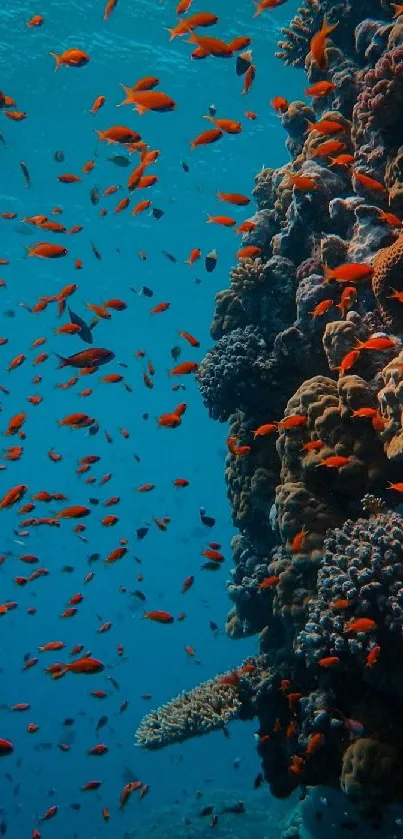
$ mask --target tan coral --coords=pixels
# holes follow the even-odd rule
[[[242,706],[241,692],[250,684],[258,683],[262,673],[258,659],[251,660],[246,659],[236,671],[222,674],[191,689],[183,692],[166,704],[144,716],[135,733],[136,744],[145,749],[154,750],[198,736],[204,735],[224,727],[239,716]],[[247,666],[251,666],[251,672],[242,671]]]
[[[382,370],[382,378],[385,386],[378,392],[378,399],[380,412],[385,424],[384,430],[380,434],[384,447],[385,452],[389,460],[394,461],[398,461],[403,460],[403,420],[402,416],[403,402],[403,351],[398,355]]]
[[[333,321],[326,324],[322,340],[323,346],[327,359],[330,370],[334,371],[338,369],[343,359],[349,351],[353,349],[357,342],[359,336],[357,327],[353,321],[349,319],[345,320]]]
[[[282,462],[281,473],[281,486],[277,488],[276,501],[278,521],[283,543],[289,545],[304,524],[309,532],[301,550],[301,558],[320,549],[325,532],[330,527],[338,525],[349,514],[354,515],[356,500],[371,490],[384,489],[387,480],[392,480],[391,467],[369,419],[354,418],[351,413],[358,408],[376,406],[374,394],[367,383],[358,376],[349,375],[340,378],[338,382],[326,377],[316,376],[304,382],[288,403],[285,415],[302,415],[307,417],[306,423],[298,428],[281,431],[277,443],[277,450]],[[329,468],[319,465],[321,461],[333,455],[349,457],[349,462],[340,468]],[[325,445],[318,451],[303,451],[303,444],[313,440],[321,440]],[[300,554],[296,554],[296,560],[300,559]]]
[[[384,322],[391,329],[398,329],[403,330],[403,304],[396,300],[391,299],[392,289],[403,292],[403,234],[391,246],[381,249],[376,256],[373,264],[374,270],[372,281],[372,288],[380,308]]]
[[[399,215],[403,212],[403,146],[400,146],[391,156],[386,166],[384,180],[385,185],[388,191],[389,201],[389,206],[390,210]],[[400,27],[403,31],[403,26],[401,23]]]
[[[340,780],[342,790],[352,799],[362,805],[378,803],[384,804],[390,801],[402,800],[402,772],[401,761],[398,749],[391,745],[379,742],[369,738],[362,738],[350,744],[343,756],[342,769]]]

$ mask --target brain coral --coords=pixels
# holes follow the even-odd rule
[[[378,742],[369,738],[362,738],[348,746],[343,758],[341,781],[341,787],[351,798],[361,803],[379,803],[383,804],[389,801],[402,799],[402,774],[401,761],[398,749],[394,746]]]
[[[382,316],[386,326],[391,329],[403,330],[403,304],[396,299],[391,299],[393,289],[403,293],[403,234],[392,245],[379,251],[375,258],[373,265],[374,269],[372,280],[372,288],[378,303],[380,307]]]
[[[388,458],[392,461],[399,461],[403,459],[403,429],[402,418],[403,396],[403,383],[402,379],[403,369],[403,351],[382,370],[382,378],[385,386],[378,392],[378,399],[381,413],[384,424],[384,428],[380,435]]]
[[[385,487],[391,468],[370,421],[352,417],[353,410],[374,405],[374,396],[366,382],[359,377],[350,375],[340,378],[338,382],[324,376],[316,376],[304,382],[288,403],[284,416],[301,416],[306,418],[302,424],[293,428],[280,430],[276,448],[281,460],[281,485],[277,490],[276,502],[278,514],[278,521],[283,543],[290,543],[304,525],[308,531],[303,547],[303,553],[320,550],[326,530],[345,519],[348,510],[353,514],[357,507],[357,500],[370,490]],[[349,462],[339,468],[329,468],[320,465],[321,461],[335,455],[349,457]],[[303,447],[315,440],[323,442],[322,448],[310,451]]]

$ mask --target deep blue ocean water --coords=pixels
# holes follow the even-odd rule
[[[159,752],[145,753],[133,746],[133,731],[144,713],[181,691],[232,667],[257,649],[255,639],[233,642],[222,631],[229,606],[225,588],[231,568],[230,542],[233,532],[224,479],[227,428],[210,421],[192,377],[180,378],[187,390],[173,392],[171,347],[182,346],[181,360],[199,360],[212,343],[209,332],[216,292],[226,287],[240,239],[230,230],[206,223],[206,214],[228,213],[241,221],[253,213],[218,203],[216,190],[251,194],[255,174],[264,166],[279,166],[288,159],[278,118],[268,103],[275,94],[297,99],[303,95],[304,75],[284,67],[273,55],[278,31],[296,10],[292,1],[255,19],[250,0],[216,0],[208,5],[195,0],[191,12],[208,9],[220,16],[216,33],[227,41],[244,34],[252,36],[256,79],[249,97],[240,96],[242,81],[235,73],[233,60],[191,61],[187,39],[170,40],[166,28],[175,24],[175,1],[121,0],[107,22],[103,20],[104,0],[47,0],[42,4],[5,0],[0,11],[1,88],[28,117],[15,123],[0,113],[0,128],[6,146],[0,145],[0,213],[16,212],[16,220],[0,220],[0,258],[10,260],[0,271],[0,336],[9,339],[1,348],[1,383],[10,392],[1,396],[0,430],[4,432],[12,415],[27,411],[23,456],[0,473],[1,495],[18,483],[29,485],[23,502],[1,512],[1,554],[9,554],[0,569],[1,601],[16,600],[19,606],[1,618],[0,736],[12,740],[15,752],[0,762],[0,818],[10,839],[28,838],[49,806],[60,808],[53,820],[39,826],[42,835],[68,839],[125,835],[144,818],[176,803],[185,808],[199,789],[207,802],[209,790],[233,790],[235,799],[250,791],[259,768],[251,724],[233,724],[229,740],[220,733]],[[70,306],[89,320],[85,304],[120,297],[128,308],[95,326],[94,345],[113,349],[116,361],[66,391],[55,387],[75,372],[70,368],[59,371],[54,353],[69,355],[86,347],[78,338],[53,335],[59,323],[54,303],[37,316],[24,308],[74,282],[78,284]],[[150,172],[158,174],[158,184],[135,199],[148,198],[165,213],[159,221],[148,214],[112,213],[125,188],[93,207],[88,194],[94,186],[126,185],[128,171],[106,160],[123,149],[97,142],[96,132],[118,122],[137,130],[161,156]],[[99,499],[85,522],[85,543],[73,531],[74,521],[63,521],[60,528],[32,527],[29,537],[20,537],[18,508],[40,490],[66,494],[69,504],[88,504],[91,497]],[[172,113],[138,115],[129,108],[115,108],[123,99],[120,83],[130,86],[145,75],[155,75],[178,106]],[[88,678],[71,674],[53,682],[43,669],[54,661],[67,660],[74,644],[82,644],[105,663],[104,673]],[[244,132],[191,152],[188,142],[209,125],[202,117],[213,103],[219,116],[242,120]],[[84,230],[75,236],[45,235],[20,219],[38,214]],[[143,619],[143,604],[127,592],[140,588],[147,595],[146,608],[186,613],[186,619],[166,627]],[[90,53],[90,63],[81,69],[62,67],[56,73],[50,53],[78,47]],[[200,572],[201,552],[211,538],[220,542],[227,562],[218,573]],[[99,421],[98,435],[57,426],[61,416],[83,410]],[[69,256],[59,260],[27,258],[25,247],[44,240],[66,245]],[[150,785],[150,792],[140,803],[135,795],[122,813],[118,807],[120,791],[131,775]],[[17,558],[27,553],[36,555],[50,574],[21,588],[13,579],[32,571]],[[188,406],[180,429],[159,429],[155,418],[183,401]],[[36,656],[38,646],[57,639],[66,642],[62,653],[41,653],[38,665],[23,672],[24,656]],[[130,541],[128,555],[108,568],[103,559],[124,537]],[[153,390],[143,385],[144,361],[134,356],[142,348],[155,367]],[[100,374],[122,371],[133,391],[99,382]],[[77,460],[92,453],[102,458],[86,476],[76,476]],[[80,591],[85,597],[73,619],[60,618],[69,598]],[[84,585],[89,553],[100,552],[93,581]],[[215,273],[205,273],[204,255],[215,247],[219,260]],[[192,349],[178,337],[178,330],[188,330],[200,340],[201,349]],[[218,520],[213,531],[201,526],[200,506]],[[120,516],[115,528],[103,528],[99,522],[106,511]],[[108,745],[108,755],[88,758],[87,751],[101,741]],[[62,184],[56,178],[65,171],[81,175],[80,184]],[[34,515],[54,515],[61,504],[38,504]],[[191,267],[184,263],[193,247],[202,249],[203,259]],[[82,793],[80,785],[98,778],[103,784],[98,792]],[[195,586],[185,595],[179,593],[185,576],[195,573]],[[88,112],[96,96],[103,94],[107,104],[95,115]],[[20,352],[28,357],[22,366],[8,373],[9,362]],[[26,22],[36,13],[46,18],[42,28],[27,28]],[[135,531],[146,522],[152,523],[145,541],[137,542]],[[171,309],[152,318],[152,305],[167,300]],[[191,481],[188,489],[175,489],[171,482],[180,475]],[[168,531],[162,533],[151,520],[170,516]],[[31,362],[40,351],[50,352],[47,362],[35,368]],[[32,187],[25,188],[19,162],[28,166]],[[155,291],[152,300],[131,291],[146,285]],[[105,689],[109,697],[100,701],[89,696],[90,689]],[[108,724],[96,736],[95,723],[102,714],[108,715]],[[121,503],[107,511],[101,503],[115,494]],[[150,481],[156,489],[139,495],[135,488]],[[42,404],[33,407],[26,397],[37,393],[43,396]],[[46,454],[51,447],[64,456],[54,464]],[[27,712],[10,712],[10,705],[31,703]],[[94,171],[82,175],[82,165],[94,158]],[[221,633],[215,639],[208,621],[217,621]],[[32,350],[32,342],[43,335],[48,343]],[[105,620],[113,624],[104,635],[96,631]],[[101,488],[98,479],[111,471],[112,479]],[[243,117],[246,108],[257,112],[254,122]],[[274,813],[279,805],[259,790]],[[65,163],[54,162],[55,150],[64,152]],[[89,399],[78,396],[86,386],[94,389]],[[29,721],[40,726],[35,734],[26,733]],[[110,809],[111,821],[103,823],[102,807]],[[18,438],[3,437],[3,447],[19,442]],[[184,645],[194,646],[197,655],[190,659]],[[67,741],[72,747],[64,754],[57,745]],[[97,247],[103,259],[95,259],[90,242]],[[73,269],[77,257],[84,263],[81,272]],[[90,474],[98,478],[92,486],[83,482]],[[62,207],[62,215],[50,216],[53,207]],[[62,722],[71,716],[75,722],[67,729]],[[118,710],[125,699],[130,703],[123,714]],[[172,253],[178,262],[170,262],[162,252]],[[37,374],[44,376],[41,384],[31,384]],[[117,656],[117,644],[124,646],[124,656]],[[131,432],[126,440],[119,429]]]

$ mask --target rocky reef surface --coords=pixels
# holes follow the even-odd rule
[[[153,749],[222,727],[235,718],[258,720],[258,748],[264,775],[275,797],[285,798],[301,785],[334,787],[372,815],[379,804],[403,802],[403,725],[401,712],[403,653],[403,518],[399,511],[403,489],[403,178],[403,8],[386,0],[352,3],[347,0],[307,0],[289,26],[283,30],[277,56],[286,63],[305,69],[307,80],[306,101],[282,102],[280,116],[291,161],[277,170],[265,169],[257,175],[254,192],[257,208],[243,245],[255,247],[255,257],[240,260],[230,273],[230,288],[218,293],[211,332],[215,343],[199,366],[198,377],[202,398],[212,418],[230,424],[225,474],[237,535],[233,541],[234,566],[227,591],[232,604],[226,630],[233,639],[258,634],[259,653],[230,673],[217,676],[145,717],[137,733],[138,744]]]

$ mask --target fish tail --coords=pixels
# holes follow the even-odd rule
[[[60,363],[59,364],[58,369],[59,369],[63,368],[69,364],[68,359],[62,356],[57,353],[55,353],[56,357],[58,358]]]
[[[51,52],[50,51],[50,55],[55,59],[55,71],[60,67],[62,62],[61,60],[61,56],[58,54]]]
[[[261,9],[260,4],[259,2],[254,2],[254,4],[256,8],[253,18],[254,18],[260,15],[260,13],[261,15],[263,10]]]
[[[123,85],[122,83],[121,85],[124,91],[126,97],[124,101],[120,103],[119,107],[126,104],[132,104],[133,100],[131,95],[133,92],[131,88]]]
[[[52,674],[52,679],[54,680],[62,678],[68,671],[68,667],[67,665],[63,667],[63,669]]]
[[[315,123],[310,120],[306,120],[308,128],[306,129],[310,131],[315,130]]]
[[[210,115],[204,115],[204,117],[203,118],[208,120],[214,124],[217,124],[217,121]]]
[[[332,277],[332,269],[330,269],[327,265],[323,265],[323,269],[324,273],[323,278],[323,284],[327,284]]]
[[[322,27],[322,33],[326,38],[333,31],[337,28],[338,24],[338,22],[331,24],[328,23],[326,17],[324,17]]]
[[[357,349],[361,349],[365,347],[365,343],[357,339],[357,341],[355,347]]]

